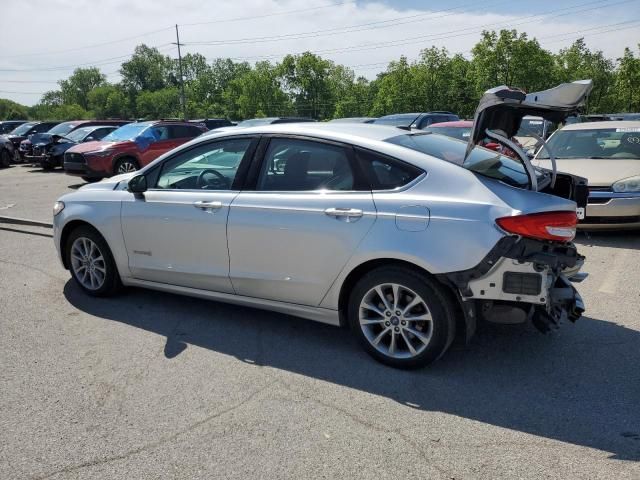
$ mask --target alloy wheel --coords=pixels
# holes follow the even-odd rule
[[[71,265],[76,278],[82,286],[90,290],[98,290],[104,283],[106,276],[106,262],[97,244],[87,237],[79,237],[73,243],[71,247]]]
[[[394,283],[378,284],[369,290],[364,296],[360,304],[358,318],[360,326],[366,338],[373,347],[381,353],[389,357],[399,359],[413,358],[422,353],[430,343],[433,331],[433,322],[431,314],[426,302],[422,297],[412,290],[402,285]]]
[[[118,165],[117,173],[121,174],[123,173],[127,173],[136,171],[138,169],[136,165],[132,162],[127,160],[125,160]]]

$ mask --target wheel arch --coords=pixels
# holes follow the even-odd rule
[[[66,245],[70,234],[77,228],[82,226],[86,226],[91,228],[97,232],[103,239],[105,238],[100,231],[100,230],[90,223],[84,220],[74,219],[65,224],[61,232],[60,237],[60,252],[62,252],[61,258],[64,268],[68,270],[69,268],[68,262],[65,254]]]
[[[368,260],[358,265],[350,271],[340,287],[338,302],[339,321],[342,328],[348,326],[347,313],[347,309],[349,301],[349,295],[358,281],[365,275],[374,270],[381,267],[401,267],[410,270],[419,275],[426,275],[438,281],[452,301],[456,308],[456,336],[463,334],[466,330],[466,319],[462,307],[459,295],[451,283],[442,281],[442,277],[431,273],[426,269],[408,261],[394,258],[380,258]]]

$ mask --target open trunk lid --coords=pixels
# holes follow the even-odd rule
[[[490,89],[482,97],[474,116],[474,121],[465,156],[465,163],[470,160],[469,155],[477,144],[488,137],[514,151],[523,165],[529,178],[529,189],[555,195],[575,201],[578,207],[578,216],[583,215],[588,195],[587,180],[581,177],[564,173],[558,173],[553,156],[550,152],[551,169],[545,170],[533,166],[528,156],[518,144],[511,140],[518,131],[524,116],[536,116],[555,123],[562,123],[568,116],[579,114],[592,88],[592,80],[582,80],[561,84],[551,89],[527,94],[522,90],[501,86]],[[539,139],[538,143],[544,147],[544,140]]]

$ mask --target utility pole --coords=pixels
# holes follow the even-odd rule
[[[181,53],[180,47],[181,45],[179,38],[178,24],[175,25],[176,31],[176,43],[174,43],[178,48],[179,70],[180,79],[181,95],[181,104],[183,116],[183,120],[187,121],[186,108],[186,102],[184,86],[183,73]]]

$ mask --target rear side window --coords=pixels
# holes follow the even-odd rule
[[[171,135],[172,138],[193,138],[200,135],[202,132],[201,130],[194,126],[179,125],[175,125],[171,127],[172,132]]]
[[[354,190],[354,173],[346,151],[343,147],[313,141],[294,139],[276,139],[270,141],[258,181],[257,189],[261,191],[299,191],[332,190],[345,191]]]
[[[421,169],[395,159],[372,152],[366,150],[356,149],[356,158],[360,163],[368,178],[373,190],[392,190],[406,185],[411,182],[423,173]]]

